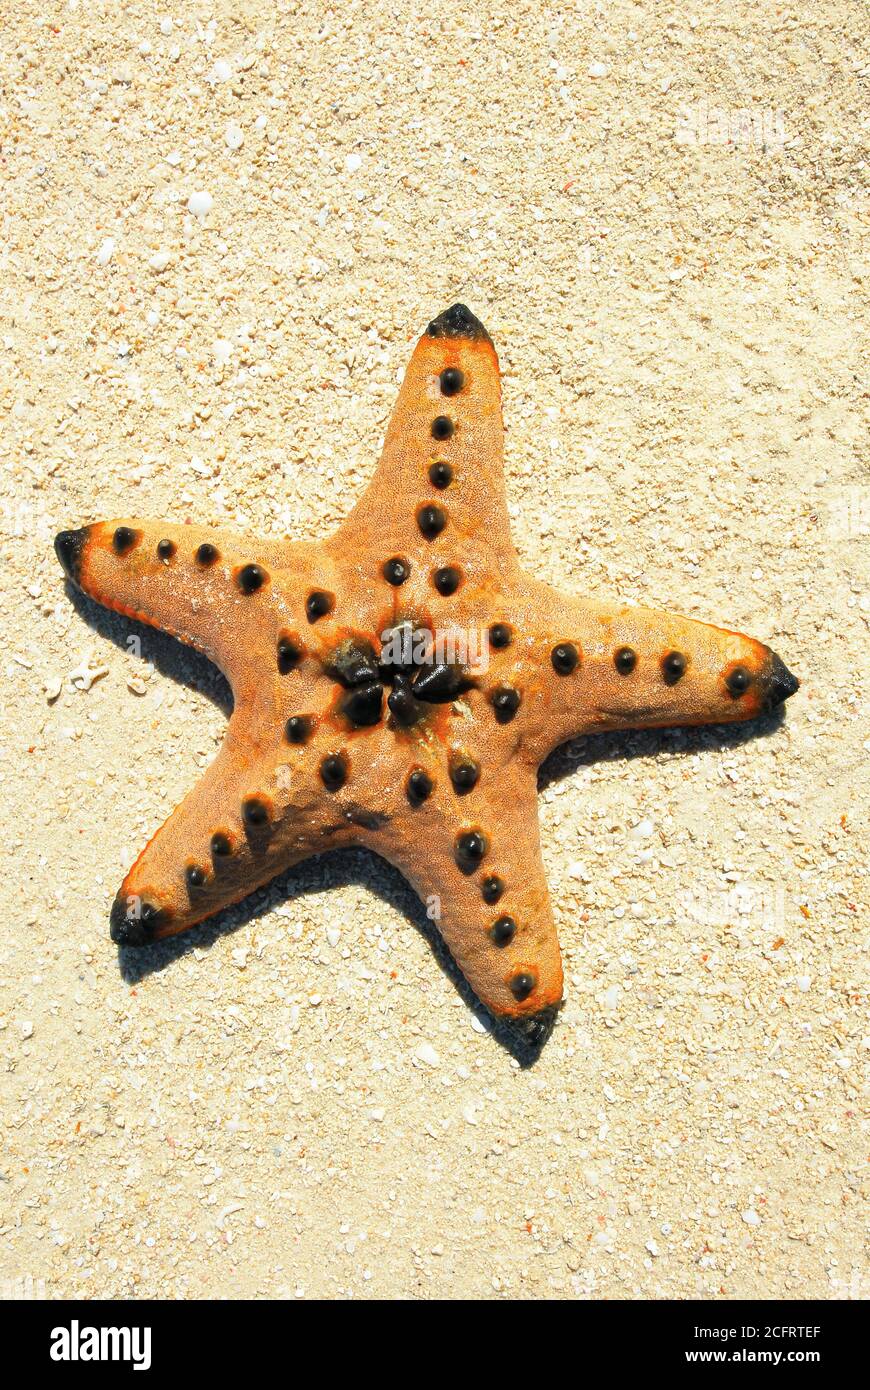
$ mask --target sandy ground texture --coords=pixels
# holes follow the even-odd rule
[[[866,1057],[868,544],[866,382],[859,351],[864,295],[867,10],[857,4],[411,6],[399,0],[182,6],[8,2],[0,35],[3,656],[2,1091],[0,1275],[3,1291],[111,1297],[867,1297],[861,1070]],[[307,864],[220,921],[144,955],[119,954],[108,938],[108,909],[126,867],[215,753],[225,724],[227,690],[207,662],[68,593],[50,544],[56,529],[118,514],[212,521],[314,539],[338,522],[370,477],[405,362],[428,319],[460,298],[490,327],[503,364],[510,510],[525,567],[568,590],[646,601],[747,631],[771,643],[804,682],[783,720],[743,729],[578,739],[542,771],[543,847],[566,964],[566,1007],[538,1062],[521,1066],[433,953],[420,909],[397,875],[363,852]]]

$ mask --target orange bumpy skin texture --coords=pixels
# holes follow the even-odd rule
[[[492,1011],[540,1028],[562,998],[562,968],[538,843],[536,768],[555,746],[572,736],[601,730],[748,720],[773,708],[797,689],[797,681],[770,649],[749,637],[666,613],[566,596],[522,573],[511,541],[504,486],[499,366],[489,335],[464,305],[455,305],[430,324],[411,358],[375,477],[339,532],[319,545],[262,540],[209,528],[128,519],[99,523],[57,536],[56,551],[71,582],[108,607],[168,631],[206,653],[227,676],[236,702],[224,743],[213,764],[140,855],[120,889],[110,920],[114,941],[137,946],[183,931],[270,880],[288,866],[332,846],[366,845],[396,865],[425,900],[453,956],[477,994]]]

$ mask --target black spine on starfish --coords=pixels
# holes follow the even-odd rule
[[[419,700],[431,703],[440,703],[453,701],[464,691],[469,688],[470,683],[463,668],[458,665],[442,662],[429,667],[421,667],[412,684],[413,695]]]

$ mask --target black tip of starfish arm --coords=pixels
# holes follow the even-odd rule
[[[765,681],[765,689],[763,707],[765,713],[770,712],[778,707],[799,690],[800,682],[776,653],[771,652],[764,671]]]
[[[512,1033],[530,1048],[537,1049],[541,1048],[550,1036],[553,1030],[560,1006],[560,1004],[548,1006],[536,1013],[518,1018],[511,1018],[506,1021]]]
[[[78,584],[80,578],[82,550],[87,539],[88,527],[84,527],[79,529],[62,531],[55,537],[54,546],[56,554],[66,576],[74,583]]]
[[[489,334],[483,325],[463,303],[455,303],[439,315],[428,325],[427,334],[431,337],[459,337],[474,340],[491,341]]]
[[[120,894],[113,903],[110,915],[110,936],[113,942],[121,946],[138,947],[149,945],[154,938],[155,929],[166,919],[162,910],[148,903],[140,903],[137,899]]]

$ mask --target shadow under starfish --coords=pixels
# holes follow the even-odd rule
[[[77,613],[96,635],[109,641],[129,654],[131,637],[136,639],[135,656],[150,664],[161,674],[207,698],[229,719],[233,711],[234,701],[230,686],[218,667],[203,654],[183,645],[175,638],[159,630],[106,608],[67,581],[66,588],[67,594]]]

